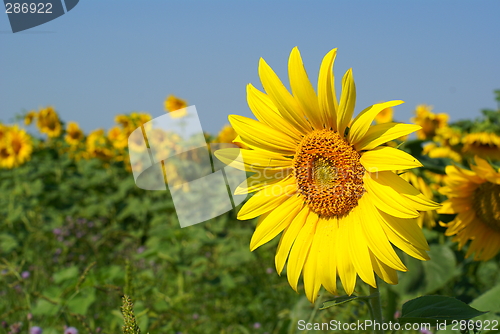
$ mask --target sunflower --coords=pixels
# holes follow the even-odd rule
[[[78,123],[74,122],[69,122],[66,131],[65,141],[72,146],[75,146],[81,143],[84,137],[83,131],[79,128]]]
[[[400,174],[403,179],[407,181],[413,186],[417,189],[425,196],[430,199],[434,199],[434,195],[432,190],[427,181],[421,176],[416,175],[413,171],[414,170],[410,170]],[[426,226],[428,228],[433,228],[436,224],[437,214],[435,210],[429,211],[422,212],[420,216],[417,218],[417,222],[420,227]]]
[[[183,109],[187,107],[187,102],[184,100],[177,97],[173,95],[170,95],[165,99],[164,104],[165,111],[167,111],[171,113],[180,109]],[[183,112],[173,113],[172,116],[174,118],[179,118],[184,116],[188,113],[185,111]]]
[[[336,49],[330,51],[323,59],[319,74],[317,95],[309,81],[298,49],[294,48],[291,53],[288,66],[292,95],[264,60],[260,59],[259,74],[266,94],[248,84],[247,89],[248,103],[257,120],[234,115],[228,117],[243,143],[252,149],[224,149],[216,152],[217,157],[226,164],[255,174],[251,176],[236,189],[235,194],[255,193],[238,212],[238,219],[251,219],[261,215],[250,243],[252,251],[282,233],[275,259],[276,270],[280,275],[288,258],[287,275],[290,286],[297,291],[299,278],[302,272],[306,296],[313,303],[322,285],[331,293],[337,294],[336,279],[338,275],[347,294],[353,294],[357,276],[370,285],[376,287],[375,273],[387,283],[397,284],[397,271],[407,271],[390,243],[418,259],[427,260],[428,245],[416,220],[420,212],[435,209],[439,205],[427,199],[416,189],[394,172],[421,166],[410,154],[381,144],[416,131],[421,126],[396,123],[388,123],[370,126],[376,115],[384,109],[398,105],[403,101],[393,101],[376,104],[365,109],[352,121],[356,95],[352,71],[348,70],[343,79],[341,101],[337,101],[334,85],[333,66],[336,55]]]
[[[236,145],[241,148],[248,148],[236,138],[239,136],[231,125],[225,125],[220,131],[217,136],[217,137],[214,142],[219,143],[231,143]]]
[[[0,167],[6,168],[10,169],[21,165],[26,162],[30,158],[33,148],[31,138],[24,129],[21,129],[16,126],[11,127],[4,127],[4,133],[0,141]]]
[[[53,107],[48,107],[41,110],[38,114],[37,126],[42,133],[46,133],[50,137],[57,137],[61,134],[62,130],[62,126],[58,116],[56,112]]]
[[[90,158],[96,158],[104,160],[109,160],[113,155],[109,147],[110,145],[108,138],[105,135],[103,129],[98,129],[91,132],[88,136],[86,140],[86,146],[87,156]]]
[[[422,127],[421,129],[416,132],[417,138],[423,140],[431,140],[437,133],[438,129],[446,127],[448,120],[449,116],[445,113],[435,114],[432,111],[432,107],[427,105],[418,105],[415,111],[416,117],[412,118],[411,121]]]
[[[391,122],[393,121],[393,117],[394,109],[391,107],[383,109],[379,114],[378,113],[375,117],[375,123],[378,124],[386,123]]]
[[[467,258],[474,252],[474,260],[481,261],[487,261],[496,255],[500,249],[500,170],[495,170],[487,161],[475,156],[475,165],[471,165],[472,171],[455,166],[446,166],[446,173],[445,186],[441,188],[440,192],[448,197],[438,212],[445,214],[457,214],[454,220],[447,224],[441,224],[447,227],[445,235],[454,236],[453,241],[458,242],[459,249],[463,247],[467,241],[471,240],[466,256]]]
[[[449,158],[456,162],[462,162],[462,155],[459,153],[453,150],[451,147],[447,146],[439,146],[432,142],[424,146],[423,149],[422,154],[427,155],[431,158]]]
[[[479,132],[475,133],[470,133],[463,137],[462,142],[464,145],[462,149],[463,152],[466,157],[471,157],[476,155],[482,158],[488,159],[500,160],[500,136],[494,133],[484,132]]]
[[[29,112],[25,115],[24,121],[25,125],[30,125],[32,123],[33,119],[37,117],[37,112],[33,110]]]
[[[126,135],[125,130],[117,126],[115,126],[109,130],[108,131],[108,138],[109,140],[116,149],[120,150],[125,149],[128,143],[128,139]]]

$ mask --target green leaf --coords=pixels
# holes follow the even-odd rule
[[[478,318],[484,325],[486,320],[487,320],[491,323],[496,320],[498,325],[500,322],[500,297],[499,299],[500,291],[500,283],[484,293],[473,301],[470,305],[475,308],[486,310],[488,311],[488,314],[483,315]],[[483,331],[480,333],[486,333],[489,331]],[[492,326],[490,326],[490,330],[494,331],[492,330]]]
[[[68,268],[66,268],[58,272],[53,275],[54,281],[57,284],[69,279],[75,278],[79,275],[77,266],[72,266]]]
[[[321,305],[320,310],[323,310],[331,307],[336,306],[355,300],[360,298],[360,297],[352,295],[353,296],[348,296],[347,295],[343,296],[337,297],[332,300],[324,302],[322,306]]]
[[[442,287],[457,274],[455,253],[446,245],[435,245],[430,245],[429,255],[431,260],[429,261],[422,262],[423,268],[424,268],[426,285],[423,294],[433,293],[433,292]]]
[[[401,323],[431,323],[436,324],[441,321],[445,321],[451,323],[452,320],[467,320],[476,317],[485,313],[477,310],[462,302],[454,298],[445,296],[422,296],[409,301],[404,304],[402,308],[402,314],[398,321]]]
[[[2,233],[4,234],[0,234],[0,250],[5,253],[9,253],[16,248],[18,244],[16,239],[12,236],[10,234]]]

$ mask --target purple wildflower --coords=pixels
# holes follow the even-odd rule
[[[42,328],[41,328],[37,326],[34,326],[30,328],[30,334],[42,334],[43,331]]]

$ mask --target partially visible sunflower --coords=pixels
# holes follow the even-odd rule
[[[423,148],[422,154],[427,155],[431,158],[449,158],[456,162],[462,162],[462,155],[459,153],[455,151],[448,146],[438,146],[434,143],[430,143],[426,145]]]
[[[386,123],[391,122],[393,121],[393,117],[394,109],[391,107],[390,107],[382,110],[379,114],[375,116],[375,123],[378,124]]]
[[[434,200],[434,194],[429,184],[425,181],[423,177],[416,175],[412,169],[401,174],[401,177],[408,182],[417,189],[427,198]],[[432,228],[436,226],[437,214],[435,210],[430,211],[425,211],[417,218],[417,222],[420,227],[426,226],[428,228]]]
[[[59,137],[62,131],[62,126],[58,116],[56,112],[53,107],[50,106],[46,108],[39,111],[38,115],[37,124],[38,129],[39,128],[40,132],[45,133],[51,138],[55,137]]]
[[[225,125],[220,131],[217,136],[215,140],[216,143],[231,143],[236,145],[241,148],[249,148],[241,142],[237,141],[237,139],[238,135],[234,129],[231,125]]]
[[[412,118],[411,121],[418,125],[420,125],[422,128],[416,132],[417,138],[423,140],[432,140],[436,134],[436,131],[441,128],[446,127],[449,117],[446,113],[435,114],[431,111],[433,107],[426,105],[418,105],[415,111],[416,117]]]
[[[500,136],[494,133],[482,132],[472,133],[468,134],[462,138],[463,147],[462,150],[466,157],[471,157],[476,155],[484,159],[500,160]]]
[[[116,149],[121,150],[127,147],[128,141],[127,134],[126,136],[125,130],[117,126],[112,127],[108,132],[108,138],[111,143]]]
[[[422,166],[415,158],[400,150],[382,145],[387,142],[418,130],[421,126],[396,123],[387,123],[371,126],[376,115],[384,109],[398,105],[403,101],[393,101],[376,104],[365,109],[353,120],[356,93],[352,70],[348,70],[342,81],[342,93],[339,102],[336,96],[332,71],[337,49],[329,52],[324,58],[320,68],[317,95],[309,80],[298,49],[293,48],[288,64],[291,94],[264,60],[260,59],[259,74],[266,94],[251,86],[247,85],[247,97],[250,108],[258,120],[232,115],[228,118],[242,141],[249,149],[224,149],[216,152],[217,157],[230,166],[255,173],[236,189],[237,194],[256,192],[239,211],[238,219],[250,219],[260,216],[249,247],[254,250],[282,233],[275,258],[276,270],[281,274],[288,259],[287,274],[289,283],[294,290],[298,290],[298,281],[302,272],[306,296],[313,303],[322,285],[331,293],[337,293],[336,281],[338,276],[347,294],[353,294],[357,276],[371,286],[376,287],[374,272],[387,283],[396,284],[398,279],[396,270],[408,271],[394,250],[392,244],[417,259],[427,260],[428,245],[416,220],[420,211],[432,210],[440,206],[428,199],[394,172]]]
[[[496,255],[500,250],[500,170],[495,170],[487,161],[475,156],[475,165],[471,165],[472,171],[455,166],[446,166],[446,173],[445,186],[441,188],[440,192],[448,197],[438,212],[444,214],[457,214],[454,220],[447,224],[441,224],[447,227],[445,235],[454,236],[453,241],[457,242],[460,249],[470,240],[470,244],[466,256],[467,258],[474,253],[474,260],[481,261],[487,261]]]
[[[166,111],[171,113],[180,109],[183,109],[187,107],[187,101],[184,100],[177,97],[173,95],[169,95],[165,100],[164,104],[165,110]],[[186,111],[182,112],[173,113],[171,117],[178,118],[185,116],[188,113]]]
[[[87,154],[89,158],[97,158],[103,160],[107,160],[111,159],[113,155],[109,147],[109,142],[105,134],[103,129],[98,129],[91,132],[88,136],[86,140],[86,148]]]
[[[24,129],[21,129],[16,126],[10,127],[4,127],[5,132],[0,141],[0,167],[6,168],[10,169],[21,165],[30,159],[33,148],[31,138]]]
[[[25,115],[24,121],[25,125],[30,125],[32,123],[33,119],[37,117],[37,112],[33,110],[29,112]]]
[[[84,138],[84,136],[83,132],[78,125],[78,123],[74,122],[69,122],[66,130],[65,141],[72,146],[76,146],[82,142]]]

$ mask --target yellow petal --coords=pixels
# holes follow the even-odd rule
[[[295,216],[300,210],[303,204],[303,200],[297,196],[291,196],[284,203],[274,209],[259,225],[256,229],[252,237],[250,244],[250,250],[252,251],[271,240],[289,226],[289,225]]]
[[[316,213],[310,212],[303,227],[301,229],[292,247],[289,257],[287,268],[287,277],[290,285],[296,292],[297,290],[298,280],[308,254],[315,232],[318,217]]]
[[[411,155],[401,150],[386,146],[382,147],[378,147],[366,152],[362,153],[360,160],[361,163],[368,172],[375,173],[381,171],[390,171],[410,169],[423,166],[420,162]]]
[[[354,267],[357,273],[362,280],[373,287],[376,287],[376,283],[368,247],[368,243],[365,237],[360,219],[365,217],[360,217],[359,210],[352,210],[349,215],[352,216],[351,224],[348,229],[349,250],[351,259],[352,259]]]
[[[338,222],[337,218],[328,218],[330,219],[320,218],[315,234],[319,236],[318,245],[319,243],[318,254],[319,259],[318,262],[318,275],[323,286],[332,294],[337,294],[336,282],[337,274],[337,269],[335,247],[334,245],[337,243],[337,238]]]
[[[398,237],[407,242],[421,249],[426,250],[430,250],[430,249],[421,228],[418,225],[416,219],[405,219],[392,216],[382,211],[377,209],[376,213],[380,216],[382,220],[391,230],[395,232]]]
[[[392,189],[386,192],[386,187],[382,186],[373,179],[373,178],[369,176],[364,178],[364,185],[367,190],[363,197],[367,196],[370,200],[376,207],[385,212],[393,216],[403,218],[415,218],[419,216],[417,210],[410,208],[400,203],[401,197],[399,194],[394,195],[395,191]]]
[[[258,121],[246,117],[235,115],[230,115],[229,120],[236,132],[243,138],[244,142],[259,148],[266,150],[284,154],[294,154],[296,149],[295,141],[289,136]]]
[[[319,274],[319,241],[320,237],[316,231],[311,246],[311,247],[304,265],[303,272],[304,289],[307,297],[310,302],[313,303],[315,302],[318,296],[318,292],[321,286],[321,282]]]
[[[251,84],[247,84],[247,101],[250,108],[257,119],[271,127],[281,131],[287,134],[298,142],[301,140],[301,133],[291,124],[281,117],[278,110],[270,98],[264,93],[255,88]]]
[[[417,125],[410,124],[394,123],[386,123],[375,125],[370,127],[366,133],[355,145],[356,150],[360,151],[363,150],[370,150],[380,145],[390,141],[407,135],[421,129],[421,126]]]
[[[338,274],[341,281],[344,289],[347,295],[351,295],[354,291],[356,280],[356,272],[350,255],[348,250],[349,248],[349,241],[348,230],[350,227],[351,219],[347,216],[340,220],[339,223],[337,243],[335,245],[331,245],[336,248],[336,257]]]
[[[259,172],[268,171],[272,172],[283,169],[292,168],[293,160],[282,155],[268,151],[258,150],[250,150],[235,148],[226,148],[215,151],[215,156],[222,162],[231,167],[250,172]]]
[[[263,86],[270,99],[271,99],[278,109],[282,117],[292,124],[303,133],[307,133],[311,130],[311,126],[307,121],[303,112],[299,104],[282,83],[278,77],[265,61],[261,57],[259,64],[259,75]]]
[[[318,98],[319,106],[321,111],[322,123],[326,125],[326,128],[332,128],[335,132],[337,129],[337,115],[338,103],[335,90],[333,67],[337,52],[337,49],[332,49],[323,59],[318,78]]]
[[[388,171],[378,172],[377,175],[376,182],[384,188],[386,194],[393,199],[398,199],[403,204],[416,210],[423,211],[435,210],[441,205],[427,198],[409,183],[393,172]],[[397,194],[401,195],[400,199]]]
[[[380,219],[376,213],[376,209],[368,198],[364,196],[360,200],[357,209],[360,209],[360,219],[363,232],[368,244],[368,246],[372,253],[381,261],[392,268],[402,271],[407,271],[407,269],[396,254],[385,233],[382,227],[383,222]]]
[[[383,263],[371,252],[370,253],[372,263],[374,270],[380,278],[389,284],[397,284],[398,282],[398,277],[396,271]]]
[[[278,274],[281,274],[293,243],[297,237],[298,233],[300,232],[306,221],[310,211],[308,207],[304,206],[301,210],[296,216],[291,223],[285,230],[282,235],[278,246],[275,258],[275,263]]]
[[[323,124],[319,110],[318,98],[310,82],[307,74],[299,51],[297,47],[294,47],[290,55],[288,66],[290,85],[293,95],[297,100],[305,114],[307,118],[313,126],[314,128],[319,129],[323,128]]]
[[[352,69],[349,69],[344,76],[342,82],[342,89],[339,107],[337,117],[337,125],[338,133],[343,137],[346,128],[349,124],[352,118],[354,111],[356,99],[356,90],[354,81],[352,73]]]
[[[239,185],[236,189],[234,193],[236,195],[242,195],[254,192],[262,189],[273,184],[282,180],[289,177],[294,177],[290,174],[293,172],[292,169],[284,169],[277,171],[272,171],[264,170],[253,175],[249,177]]]
[[[237,218],[241,220],[245,220],[254,218],[275,208],[281,204],[297,191],[295,180],[292,178],[287,178],[261,190],[249,199],[243,206],[238,213]]]

